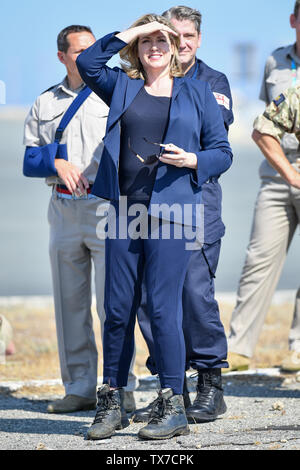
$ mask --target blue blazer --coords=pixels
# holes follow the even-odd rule
[[[180,168],[159,162],[149,207],[150,212],[154,204],[166,204],[170,206],[177,203],[183,208],[185,204],[193,204],[193,211],[197,210],[195,204],[201,204],[201,197],[202,185],[212,178],[217,178],[230,167],[232,160],[232,154],[220,109],[207,83],[183,77],[174,79],[170,110],[169,120],[163,143],[173,143],[188,152],[192,152],[197,155],[198,163],[197,171],[187,168]],[[77,67],[84,81],[110,108],[104,142],[104,148],[97,175],[93,187],[93,194],[100,197],[111,200],[119,200],[120,194],[118,176],[118,172],[120,149],[120,131],[119,120],[144,85],[144,81],[140,79],[130,79],[126,73],[119,68],[109,68],[106,64],[110,58],[124,48],[128,44],[115,37],[115,32],[104,37],[80,54],[77,60]],[[169,217],[172,221],[172,212]]]

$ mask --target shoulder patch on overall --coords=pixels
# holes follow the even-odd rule
[[[280,94],[277,98],[273,100],[273,103],[278,107],[281,103],[285,101],[286,97],[285,98],[284,94]]]

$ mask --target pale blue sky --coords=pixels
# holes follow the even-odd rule
[[[7,105],[27,105],[32,103],[37,95],[52,85],[61,81],[64,75],[64,68],[56,59],[56,38],[59,31],[69,24],[85,24],[90,26],[97,38],[112,31],[125,29],[142,14],[151,12],[160,13],[175,4],[168,0],[154,0],[147,2],[136,0],[123,1],[81,0],[51,0],[51,2],[42,2],[38,0],[12,0],[1,3],[1,17],[0,40],[1,46],[0,79],[6,83]],[[294,0],[198,0],[182,2],[183,4],[199,9],[203,15],[203,43],[197,55],[211,66],[226,73],[233,87],[243,87],[235,80],[233,46],[239,42],[251,42],[257,46],[257,58],[254,69],[256,77],[249,90],[257,96],[265,58],[275,48],[295,41],[295,32],[289,27],[289,16],[293,9]]]

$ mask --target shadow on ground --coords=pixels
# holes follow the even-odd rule
[[[254,375],[253,376],[241,375],[242,376],[223,377],[223,381],[225,396],[249,397],[264,398],[300,398],[300,382],[292,381],[290,385],[286,385],[286,376],[275,377],[258,376]]]

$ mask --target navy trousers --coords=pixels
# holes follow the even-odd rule
[[[184,281],[190,257],[192,252],[186,250],[186,241],[183,236],[180,240],[171,235],[170,239],[152,239],[149,234],[145,239],[141,238],[134,239],[130,237],[120,238],[117,234],[116,238],[110,237],[106,239],[106,271],[105,302],[106,320],[104,326],[104,373],[103,381],[114,387],[123,387],[127,385],[128,374],[134,346],[134,331],[137,311],[141,300],[141,289],[144,273],[147,296],[147,309],[157,372],[159,376],[162,388],[172,388],[175,394],[182,394],[186,359],[185,343],[182,325],[182,294]],[[121,218],[117,212],[116,226]],[[128,216],[127,225],[131,224],[132,219]],[[150,228],[150,218],[147,214]],[[171,230],[175,227],[171,223]]]
[[[215,299],[214,278],[218,263],[220,251],[221,242],[220,240],[211,245],[205,244],[201,251],[193,251],[191,255],[183,289],[183,327],[186,350],[186,371],[190,368],[198,369],[213,368],[225,368],[229,366],[226,361],[227,355],[227,341],[223,325],[220,319],[218,304]],[[153,375],[157,374],[154,344],[152,335],[146,301],[146,286],[143,282],[141,306],[138,311],[138,320],[140,328],[148,347],[150,356],[148,357],[146,365]]]

